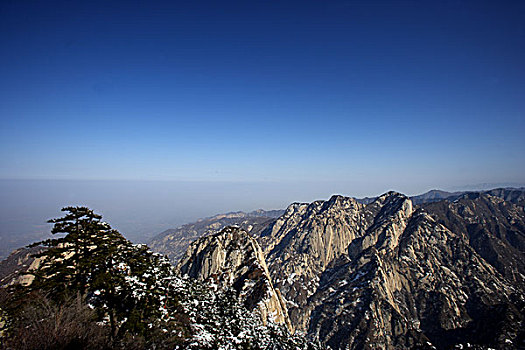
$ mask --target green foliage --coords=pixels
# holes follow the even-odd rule
[[[47,221],[54,224],[52,234],[65,234],[65,236],[55,239],[51,239],[33,244],[32,246],[40,245],[49,248],[36,255],[37,258],[43,258],[40,267],[35,273],[35,279],[32,285],[35,290],[45,290],[51,293],[56,297],[66,297],[72,292],[77,292],[83,295],[91,282],[93,272],[111,256],[121,244],[128,242],[118,231],[111,229],[110,225],[101,221],[102,217],[86,207],[66,207],[61,210],[68,213],[63,217]]]
[[[35,274],[35,280],[30,290],[46,292],[57,302],[77,295],[85,299],[89,306],[94,309],[98,322],[107,325],[110,329],[110,337],[113,342],[118,342],[125,338],[138,337],[147,344],[158,342],[159,335],[169,333],[170,342],[179,341],[186,333],[177,314],[180,308],[177,298],[169,297],[169,280],[173,275],[172,267],[165,258],[148,250],[146,245],[133,245],[107,223],[101,221],[101,216],[84,207],[67,207],[61,210],[68,212],[64,217],[50,220],[54,225],[52,233],[66,235],[60,238],[48,240],[34,244],[49,247],[35,256],[44,259]]]

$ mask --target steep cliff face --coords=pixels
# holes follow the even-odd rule
[[[309,332],[335,348],[359,349],[363,348],[380,349],[410,348],[416,346],[435,346],[441,349],[460,344],[480,344],[504,347],[510,342],[517,342],[522,336],[523,308],[524,294],[506,280],[471,247],[465,239],[438,223],[420,209],[407,220],[405,228],[399,232],[398,245],[385,245],[379,241],[363,250],[348,248],[355,253],[341,257],[323,276],[320,287],[307,304],[312,308]],[[389,235],[396,231],[386,231]]]
[[[349,243],[355,238],[361,236],[368,225],[367,217],[361,213],[363,206],[353,199],[335,196],[328,201],[319,201],[308,204],[293,204],[286,210],[285,214],[263,232],[260,239],[266,253],[271,275],[276,286],[281,292],[287,302],[290,317],[294,325],[300,329],[305,330],[309,318],[303,311],[308,299],[318,287],[320,275],[330,261],[336,258],[345,251]]]
[[[283,216],[263,231],[260,238],[275,286],[280,289],[287,303],[292,324],[334,349],[391,349],[421,347],[445,349],[457,345],[478,344],[509,349],[523,341],[524,293],[520,282],[523,248],[521,244],[525,226],[523,208],[484,194],[469,194],[453,203],[446,201],[435,203],[425,209],[415,209],[410,198],[391,191],[365,206],[350,198],[335,196],[327,201],[291,205]],[[487,244],[495,247],[496,255],[485,252]]]
[[[231,287],[236,291],[246,307],[250,310],[258,309],[263,320],[271,320],[277,323],[284,324],[292,331],[292,327],[285,306],[279,291],[274,288],[261,248],[255,239],[242,229],[234,227],[228,227],[218,233],[203,237],[191,244],[185,255],[178,264],[177,269],[181,275],[187,275],[194,278],[216,284],[220,287]]]
[[[350,254],[354,254],[356,250],[363,249],[380,241],[384,245],[395,245],[398,238],[397,232],[405,225],[405,218],[411,214],[413,210],[410,200],[404,196],[391,192],[380,197],[368,205],[359,204],[354,198],[334,196],[329,201],[319,201],[309,204],[294,204],[289,207],[283,216],[263,232],[260,239],[264,247],[271,274],[276,286],[280,289],[287,302],[291,319],[295,326],[307,331],[310,317],[310,308],[305,307],[311,302],[311,297],[317,290],[323,273],[331,263],[339,258],[344,254],[348,255],[349,244],[354,243]],[[388,230],[393,231],[392,235],[385,235]],[[375,234],[366,234],[371,228]]]

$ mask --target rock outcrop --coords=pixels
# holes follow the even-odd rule
[[[31,284],[35,276],[27,273],[36,269],[39,267],[43,258],[35,258],[34,255],[42,251],[43,247],[33,247],[31,248],[21,248],[14,251],[4,260],[0,262],[0,287],[3,287],[16,284],[20,284],[26,286]]]
[[[392,192],[378,198],[369,205],[360,204],[355,199],[341,196],[333,196],[329,201],[317,201],[310,204],[292,204],[281,218],[263,232],[260,239],[265,250],[271,274],[276,286],[280,289],[286,301],[293,324],[301,330],[307,330],[310,318],[310,309],[305,307],[311,303],[311,297],[319,287],[322,275],[331,263],[339,259],[342,255],[355,254],[356,251],[365,249],[379,241],[388,246],[396,244],[399,234],[405,224],[405,218],[410,216],[413,210],[411,201],[403,195]],[[372,228],[376,234],[366,234]],[[388,236],[381,229],[393,233]]]
[[[469,194],[453,203],[446,201],[433,203],[424,209],[414,207],[411,200],[402,194],[390,192],[365,205],[351,198],[336,196],[327,201],[319,201],[308,204],[292,204],[284,215],[262,232],[260,241],[265,250],[270,272],[276,287],[280,289],[287,304],[292,324],[333,349],[352,349],[447,348],[472,344],[504,348],[514,348],[523,341],[523,329],[525,298],[520,278],[523,249],[521,238],[525,232],[523,208],[485,194]],[[497,247],[490,254],[483,251],[487,245]]]
[[[386,245],[379,241],[364,249],[348,249],[352,253],[341,257],[322,276],[320,286],[308,303],[311,313],[309,332],[334,348],[375,348],[390,349],[432,346],[443,349],[466,343],[504,347],[508,341],[518,341],[522,332],[523,312],[523,293],[506,280],[470,246],[465,239],[438,223],[422,210],[418,210],[407,219],[405,228],[401,230],[396,245]]]
[[[203,237],[191,244],[186,253],[177,266],[177,270],[181,274],[222,287],[230,287],[235,290],[248,310],[259,310],[263,323],[268,320],[280,324],[284,324],[293,331],[285,306],[279,291],[274,288],[268,269],[265,262],[264,255],[257,241],[245,231],[237,227],[227,227],[221,232]]]

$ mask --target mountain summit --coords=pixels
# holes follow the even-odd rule
[[[217,283],[236,286],[240,294],[254,294],[253,285],[266,285],[266,295],[275,296],[281,309],[263,312],[264,315],[288,311],[291,326],[333,349],[353,349],[448,348],[473,346],[507,348],[518,348],[523,345],[523,328],[525,300],[524,269],[525,215],[523,207],[487,193],[455,193],[452,200],[439,200],[440,193],[416,206],[408,196],[395,192],[389,192],[366,204],[349,197],[333,196],[329,200],[291,204],[279,218],[268,221],[267,225],[249,233],[236,228],[229,228],[220,233],[202,238],[191,245],[178,267],[181,272],[202,279],[215,279]],[[518,200],[521,196],[498,191],[497,195]],[[252,278],[257,270],[261,283]]]

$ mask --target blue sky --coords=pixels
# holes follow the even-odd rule
[[[165,1],[31,1],[3,0],[0,5],[0,179],[139,180],[226,182],[304,183],[304,193],[334,192],[355,195],[374,195],[391,188],[411,194],[438,187],[443,188],[486,182],[525,183],[525,1],[241,1],[237,2]]]

